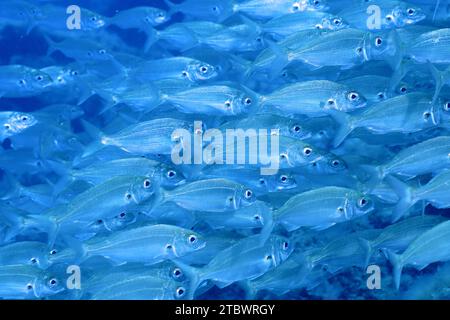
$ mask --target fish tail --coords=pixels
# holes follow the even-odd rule
[[[363,249],[365,252],[365,257],[364,268],[365,268],[369,265],[370,259],[373,253],[373,249],[372,246],[371,241],[368,240],[363,238],[359,238],[358,240],[360,245]]]
[[[90,123],[84,120],[81,120],[83,127],[88,134],[93,140],[93,142],[86,147],[84,152],[81,158],[84,158],[91,155],[104,148],[104,144],[101,142],[106,138],[102,132],[96,127]]]
[[[396,289],[398,290],[400,286],[400,282],[401,278],[402,270],[404,266],[401,255],[399,255],[395,253],[388,249],[384,249],[383,251],[386,256],[390,262],[393,268],[394,281]]]
[[[200,269],[191,266],[182,262],[177,259],[173,259],[172,261],[184,272],[189,280],[189,288],[186,297],[187,300],[193,300],[194,298],[195,292],[201,283],[204,279],[200,276]]]
[[[408,209],[416,203],[418,199],[413,198],[413,189],[409,186],[403,182],[396,178],[392,176],[387,176],[386,181],[398,196],[399,200],[393,211],[393,222],[397,221],[406,213]]]
[[[339,128],[336,134],[335,138],[333,142],[333,145],[335,148],[339,146],[354,129],[355,127],[353,120],[351,116],[343,112],[335,110],[328,110],[328,112],[335,121],[339,126]]]
[[[247,280],[245,281],[240,282],[240,286],[244,291],[246,300],[255,300],[258,290],[252,285],[251,281]]]
[[[433,98],[432,104],[434,105],[436,102],[438,98],[442,88],[445,82],[444,77],[444,73],[439,70],[429,61],[428,60],[427,64],[433,77],[435,81],[435,92]]]
[[[144,52],[147,53],[154,44],[158,41],[160,37],[160,33],[155,29],[153,27],[149,27],[148,29],[141,31],[144,31],[147,37],[147,38],[144,45]]]

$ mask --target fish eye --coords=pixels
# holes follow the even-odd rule
[[[128,192],[125,196],[126,200],[130,200],[132,197],[133,196],[129,193]],[[145,184],[144,187],[145,189]]]
[[[338,206],[337,211],[342,212],[344,212],[344,208],[343,207],[339,207]]]
[[[168,178],[172,178],[176,176],[176,172],[173,170],[169,170],[166,175],[167,175]]]
[[[172,250],[173,246],[170,244],[168,244],[164,247],[168,250]]]
[[[150,188],[151,184],[151,181],[149,179],[145,179],[143,183],[144,188],[146,189]],[[130,196],[131,198],[131,195]]]
[[[177,297],[179,297],[179,298],[184,296],[186,291],[183,287],[178,287],[176,290]]]
[[[181,269],[177,268],[175,268],[172,273],[174,277],[178,279],[179,278],[181,277],[183,273]]]
[[[393,21],[393,17],[391,15],[387,15],[386,18],[386,20],[390,22]]]
[[[427,111],[423,113],[423,116],[424,120],[429,120],[431,116],[431,113]]]
[[[208,67],[206,66],[202,66],[201,65],[200,70],[202,73],[206,73],[208,71]]]
[[[50,255],[55,255],[57,252],[58,251],[54,249],[50,251]]]
[[[283,153],[281,155],[280,153],[280,158],[283,159],[287,159],[288,155],[287,157],[287,154]]]
[[[361,54],[363,50],[363,48],[361,47],[357,47],[356,50],[357,54]]]
[[[54,287],[58,285],[58,280],[54,278],[53,278],[49,280],[48,283],[50,287]]]
[[[333,23],[337,26],[341,24],[343,22],[341,20],[336,18],[337,19],[333,19]]]
[[[335,100],[333,99],[329,99],[327,102],[328,106],[329,104],[330,106],[335,104]]]
[[[301,131],[301,127],[298,125],[294,125],[293,130],[295,132],[300,132]]]
[[[72,77],[73,76],[77,76],[78,75],[78,71],[74,70],[72,71],[71,72]]]
[[[99,52],[99,54],[103,55],[104,53],[105,55],[106,51],[107,50],[101,49],[97,52]]]
[[[38,261],[38,259],[34,257],[30,259],[30,261],[32,264],[36,264]]]
[[[90,20],[94,22],[97,21],[97,17],[95,16],[91,17]]]
[[[95,222],[97,222],[97,224],[102,224],[103,222],[103,220],[99,219]]]
[[[196,243],[197,241],[197,237],[194,235],[190,235],[188,238],[189,243],[192,244]]]
[[[244,195],[246,199],[250,199],[252,197],[253,193],[250,189],[246,189],[248,190],[245,190]]]
[[[165,16],[164,12],[158,12],[158,17],[165,17]]]
[[[260,221],[261,219],[262,218],[258,215],[254,215],[253,219],[257,221]]]
[[[266,257],[265,255],[265,259],[268,261],[272,260],[272,256],[271,255],[267,255]]]
[[[292,7],[293,11],[297,11],[301,8],[300,7],[299,3],[295,2],[297,3],[294,3]]]
[[[308,156],[312,153],[312,149],[309,147],[305,147],[303,150],[304,155]]]
[[[43,76],[42,75],[38,75],[34,78],[38,81],[42,81],[43,80]]]
[[[383,100],[385,98],[385,94],[382,92],[381,92],[377,94],[378,98],[381,100]]]
[[[29,290],[32,290],[33,289],[33,285],[31,284],[27,284],[26,288]]]
[[[359,207],[361,207],[361,208],[365,206],[366,204],[367,206],[368,200],[364,198],[361,198],[358,203]]]
[[[28,117],[26,116],[24,116],[20,119],[23,121],[27,121],[28,119]]]
[[[407,88],[404,86],[403,85],[400,89],[400,92],[405,93],[407,92]]]
[[[124,212],[120,213],[119,216],[120,218],[124,218],[126,215],[126,213]]]
[[[259,182],[261,185],[265,184],[265,180],[261,178],[260,180],[259,178]]]
[[[381,37],[376,37],[375,41],[375,45],[376,47],[380,47],[382,45],[383,41]]]
[[[7,130],[10,130],[11,128],[12,127],[8,124],[4,124],[4,128]]]
[[[289,243],[287,241],[283,241],[282,246],[283,250],[287,250],[289,247]]]
[[[248,97],[244,99],[244,103],[247,105],[253,104],[252,103],[252,102],[251,98],[248,98]]]
[[[324,28],[323,27],[321,24],[320,24],[318,24],[314,27],[319,30]]]
[[[187,77],[188,76],[188,72],[186,71],[182,71],[182,75],[183,77]]]
[[[225,101],[224,105],[226,106],[224,107],[230,108],[231,106],[231,101],[227,100],[228,101]]]
[[[407,12],[409,16],[413,16],[415,13],[416,12],[415,9],[411,8],[410,8],[406,10],[408,11]]]
[[[261,43],[262,42],[262,38],[261,37],[257,37],[256,40],[257,42]]]
[[[347,98],[351,101],[355,101],[359,100],[359,94],[355,92],[350,92],[347,97],[349,97]]]
[[[340,161],[336,159],[331,162],[331,163],[333,167],[338,167],[340,165]]]
[[[21,85],[26,85],[26,81],[23,79],[22,79],[18,81],[18,84]]]
[[[282,175],[281,177],[280,175],[280,181],[284,183],[288,181],[288,177],[286,175]]]
[[[448,102],[444,103],[444,107],[443,105],[444,110],[448,112],[449,110],[450,112],[450,102]]]

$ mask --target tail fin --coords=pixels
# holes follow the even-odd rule
[[[182,262],[177,259],[173,259],[175,260],[172,260],[187,276],[189,280],[189,288],[188,293],[186,297],[189,300],[193,300],[195,295],[195,292],[203,280],[200,275],[200,269],[198,268],[193,267]]]
[[[151,27],[148,27],[148,30],[141,30],[146,34],[147,38],[144,45],[144,53],[147,53],[152,46],[159,40],[160,34],[157,30]]]
[[[334,120],[338,123],[339,127],[334,140],[333,145],[335,148],[339,146],[352,131],[354,130],[355,126],[353,122],[352,116],[349,115],[343,112],[335,110],[328,110],[327,112],[329,113]]]
[[[394,191],[398,196],[400,200],[398,202],[393,211],[393,223],[399,220],[411,206],[415,204],[418,200],[413,197],[413,189],[409,186],[403,182],[396,178],[392,176],[387,176],[386,181],[394,190]]]
[[[82,156],[81,157],[83,158],[93,154],[105,147],[103,143],[102,142],[103,137],[104,139],[104,134],[96,127],[90,123],[84,120],[81,120],[83,126],[88,135],[93,138],[93,142],[86,147],[84,152]]]
[[[404,267],[402,259],[402,256],[399,255],[394,253],[390,250],[388,249],[384,249],[383,252],[390,262],[393,268],[394,281],[396,289],[398,290],[400,286],[400,283],[402,271],[403,267]]]
[[[427,64],[435,81],[435,92],[433,98],[432,104],[434,105],[436,102],[438,98],[442,88],[445,84],[444,73],[439,70],[429,61],[428,60]]]
[[[373,253],[373,249],[372,246],[371,241],[368,240],[363,238],[359,238],[358,240],[361,247],[364,249],[365,253],[365,257],[364,268],[365,268],[369,265],[370,259]]]

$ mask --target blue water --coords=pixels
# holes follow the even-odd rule
[[[265,0],[113,1],[78,1],[80,28],[71,29],[65,24],[79,21],[75,11],[65,12],[74,1],[3,1],[0,22],[0,135],[0,299],[447,299],[450,282],[449,216],[450,197],[446,195],[450,167],[449,102],[450,56],[446,45],[450,32],[450,4],[446,1],[386,1],[329,0],[303,7],[300,2],[279,0],[271,7]],[[226,129],[253,130],[258,146],[229,151],[224,140]],[[268,175],[263,173],[268,165],[262,162],[261,139],[267,139],[277,169]],[[366,9],[370,4],[380,9],[380,27],[368,28],[373,15]],[[413,203],[414,191],[432,182],[436,188]],[[208,164],[204,156],[213,145],[216,164]],[[300,18],[284,29],[280,25],[297,14]],[[245,158],[243,163],[225,161],[230,155]],[[249,163],[253,151],[259,161]],[[204,134],[218,134],[216,141]],[[443,88],[435,91],[440,78]]]

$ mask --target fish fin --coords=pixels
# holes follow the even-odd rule
[[[364,268],[366,268],[369,264],[372,253],[373,247],[372,249],[371,241],[368,240],[363,238],[358,238],[359,243],[365,252],[365,257]]]
[[[440,2],[442,1],[438,0],[436,1],[436,5],[433,13],[432,21],[433,23],[435,22],[437,13],[440,6]]]
[[[245,294],[245,299],[248,300],[255,300],[257,295],[258,291],[252,284],[250,280],[246,280],[244,281],[240,281],[239,283],[240,287],[244,290]]]
[[[335,121],[339,126],[339,128],[335,136],[333,143],[333,145],[335,148],[339,146],[354,129],[355,127],[351,116],[343,112],[335,110],[329,110],[326,112],[330,114],[330,115]]]
[[[400,285],[402,270],[404,266],[401,255],[399,255],[395,253],[388,249],[384,249],[383,252],[391,264],[393,269],[394,283],[397,290],[399,289]]]
[[[93,142],[86,147],[81,158],[84,158],[91,155],[104,148],[105,146],[102,142],[103,137],[104,139],[104,134],[96,127],[87,121],[82,119],[81,121],[83,127],[88,134],[93,140]]]
[[[264,212],[262,219],[263,218],[264,223],[263,227],[260,232],[260,246],[262,247],[266,242],[272,233],[273,229],[274,229],[275,225],[274,219],[272,211],[271,211],[266,212],[268,213]]]
[[[396,205],[393,211],[393,218],[392,222],[396,222],[406,213],[408,209],[416,203],[418,199],[413,198],[413,189],[405,183],[394,177],[390,175],[386,177],[386,181],[391,188],[393,188],[394,192],[398,195],[399,199],[400,199]]]
[[[160,34],[157,30],[152,27],[149,27],[148,30],[142,30],[146,35],[147,37],[146,42],[145,40],[143,51],[144,49],[144,53],[147,53],[154,44],[159,40]]]
[[[202,279],[202,278],[199,271],[202,269],[194,267],[193,267],[180,261],[179,259],[172,259],[172,262],[180,268],[181,268],[183,272],[187,275],[187,277],[189,280],[189,288],[187,296],[187,299],[192,300],[194,299],[195,292],[200,285],[205,279]]]
[[[443,72],[442,72],[435,67],[429,60],[427,64],[433,77],[435,81],[435,91],[432,102],[433,106],[435,104],[438,98],[442,88],[443,87],[445,83],[444,76]]]

